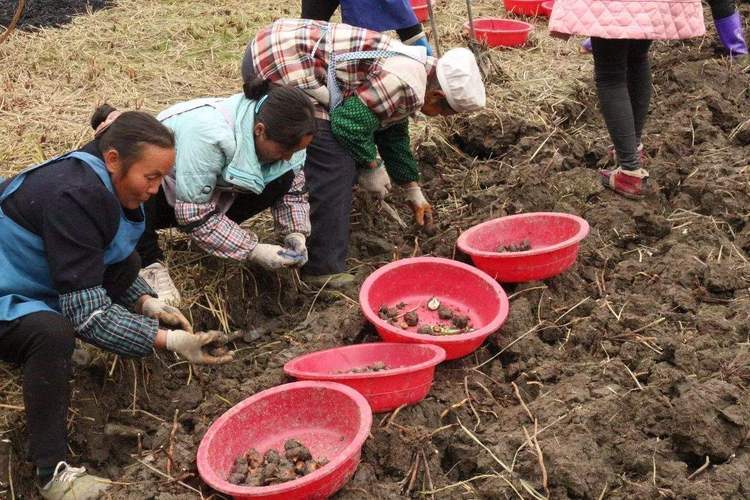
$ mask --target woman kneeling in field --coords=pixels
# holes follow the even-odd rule
[[[36,466],[39,490],[43,498],[57,500],[99,498],[108,481],[86,473],[85,469],[73,467],[64,462],[68,451],[66,425],[70,396],[71,358],[76,338],[127,358],[150,355],[154,347],[173,351],[192,363],[221,363],[230,361],[233,356],[211,357],[201,347],[215,340],[217,334],[193,333],[190,323],[178,310],[162,302],[138,274],[141,267],[136,245],[143,233],[145,224],[142,204],[158,191],[162,179],[173,167],[175,155],[173,134],[153,117],[143,112],[118,112],[104,104],[92,117],[95,139],[80,149],[27,169],[0,184],[0,360],[23,365],[23,390],[31,457]],[[159,322],[174,328],[170,330],[159,328]]]

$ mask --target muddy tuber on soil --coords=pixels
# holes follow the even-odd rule
[[[276,449],[269,449],[263,456],[254,448],[236,459],[227,479],[231,484],[251,486],[266,486],[291,481],[311,473],[328,463],[328,459],[322,458],[314,459],[309,449],[296,439],[289,439],[284,444],[284,456],[280,455]]]

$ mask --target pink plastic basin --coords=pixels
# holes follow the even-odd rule
[[[410,0],[411,5],[414,12],[418,21],[423,22],[427,21],[429,18],[428,0]]]
[[[516,47],[524,45],[528,39],[529,35],[534,29],[532,25],[523,21],[506,19],[493,17],[486,17],[484,18],[477,18],[473,21],[475,36],[478,41],[485,41],[490,46],[497,46]],[[464,32],[470,35],[468,20],[464,25]]]
[[[531,16],[536,16],[540,14],[541,5],[544,0],[504,0],[504,5],[506,12],[518,15]]]
[[[197,455],[197,464],[201,478],[215,490],[238,499],[319,499],[326,498],[336,492],[351,478],[360,460],[361,448],[368,435],[372,421],[371,409],[363,396],[350,387],[332,382],[304,381],[278,386],[256,394],[234,406],[215,421],[202,439]],[[263,487],[250,487],[230,484],[226,479],[237,457],[253,447],[262,454],[270,448],[282,451],[284,442],[291,438],[297,439],[310,449],[313,456],[327,458],[331,462],[308,475],[289,482]]]
[[[554,0],[547,0],[543,2],[540,4],[539,15],[545,16],[546,17],[550,17],[551,15],[554,4]]]
[[[285,364],[284,371],[290,376],[303,380],[325,380],[339,382],[355,389],[365,397],[375,413],[393,410],[404,404],[412,404],[422,400],[428,393],[432,384],[436,366],[446,358],[445,350],[437,346],[424,344],[382,343],[369,343],[335,348],[311,353],[296,358]],[[377,372],[361,373],[337,373],[371,365],[382,361],[389,369]]]
[[[473,227],[461,234],[457,242],[458,248],[470,256],[477,267],[499,281],[508,283],[532,281],[550,278],[568,269],[575,261],[578,253],[580,241],[588,235],[589,225],[583,218],[564,213],[539,212],[514,215],[491,220]],[[497,248],[503,245],[516,244],[527,239],[531,246],[530,250],[519,252],[496,252]]]
[[[399,260],[383,266],[368,277],[360,289],[360,305],[365,316],[374,326],[383,340],[389,342],[432,344],[442,347],[446,352],[446,359],[460,358],[476,350],[488,336],[498,330],[508,316],[508,298],[496,281],[473,267],[453,260],[433,257],[418,257]],[[475,330],[468,333],[440,336],[421,334],[392,325],[378,316],[378,311],[383,303],[391,307],[403,301],[406,305],[405,311],[418,307],[417,312],[423,322],[437,322],[437,312],[428,310],[425,305],[432,297],[436,297],[444,304],[468,316]]]

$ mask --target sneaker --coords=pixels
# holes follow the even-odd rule
[[[341,290],[349,288],[355,283],[355,275],[348,273],[334,273],[336,274],[312,275],[302,275],[301,278],[305,283],[314,288],[324,288],[334,290]]]
[[[95,500],[101,498],[104,492],[110,486],[110,481],[104,478],[92,475],[87,473],[85,468],[81,467],[77,468],[69,466],[66,462],[61,461],[57,464],[52,478],[44,487],[39,489],[41,496],[47,500]]]
[[[143,278],[158,295],[159,299],[172,306],[179,307],[181,301],[181,297],[179,292],[171,278],[167,267],[159,262],[156,262],[140,270],[139,276]]]
[[[634,170],[624,170],[620,167],[607,170],[600,170],[601,181],[604,186],[628,198],[635,199],[641,199],[648,191],[647,182],[649,174],[645,169],[641,168]]]

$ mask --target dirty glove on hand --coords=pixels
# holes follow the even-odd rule
[[[302,267],[308,260],[308,253],[306,245],[306,238],[304,234],[295,232],[285,236],[284,241],[284,247],[292,251],[300,256],[295,265],[295,267]]]
[[[418,225],[423,226],[426,224],[431,225],[433,221],[432,211],[432,207],[424,196],[419,185],[415,184],[405,188],[405,199],[409,204],[414,214],[415,219]]]
[[[204,346],[220,339],[222,332],[198,332],[194,334],[181,330],[171,330],[167,332],[166,343],[166,349],[176,353],[189,362],[196,364],[221,364],[229,362],[233,360],[233,355],[229,354],[218,356],[212,356],[203,350]]]
[[[391,182],[387,172],[383,165],[381,164],[375,168],[363,169],[359,170],[358,182],[359,186],[366,191],[375,194],[380,199],[384,199],[391,188]]]
[[[192,333],[193,330],[191,324],[178,308],[168,305],[162,301],[153,297],[146,297],[142,303],[140,313],[144,316],[154,319],[165,325],[182,329]]]
[[[251,253],[248,260],[257,264],[268,270],[277,270],[286,267],[295,267],[300,260],[292,256],[288,253],[288,249],[277,245],[259,243]]]

